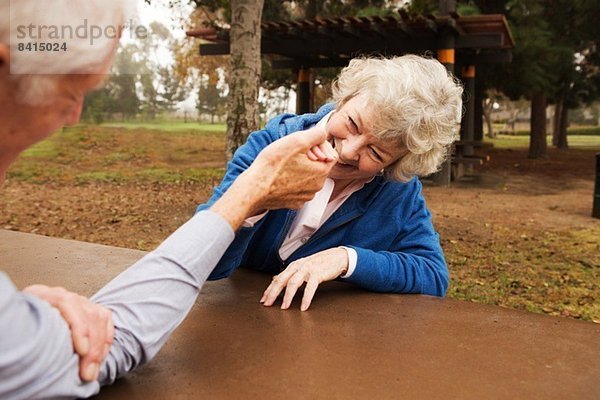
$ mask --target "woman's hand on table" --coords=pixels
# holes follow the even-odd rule
[[[88,298],[69,291],[61,287],[50,287],[43,285],[33,285],[25,288],[23,292],[28,293],[48,302],[52,306],[58,309],[62,316],[69,326],[75,351],[80,356],[79,369],[81,379],[85,381],[93,381],[98,378],[100,365],[109,352],[114,336],[114,328],[111,311],[106,308],[91,302]]]
[[[284,297],[282,302],[281,309],[288,309],[298,289],[305,283],[306,283],[300,309],[304,311],[309,308],[318,286],[323,282],[333,280],[346,273],[348,266],[348,256],[347,251],[343,248],[332,248],[292,262],[286,269],[279,274],[273,277],[273,281],[265,291],[260,301],[264,306],[272,306],[281,292],[285,289]]]

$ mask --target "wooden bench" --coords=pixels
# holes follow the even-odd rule
[[[452,149],[451,161],[452,167],[451,176],[453,180],[460,178],[470,171],[473,165],[481,165],[490,160],[490,156],[488,154],[484,155],[478,155],[474,154],[474,149],[488,148],[490,144],[479,141],[468,141],[462,140],[454,143]]]

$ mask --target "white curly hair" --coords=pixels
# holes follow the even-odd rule
[[[354,58],[333,83],[332,95],[338,109],[351,99],[359,95],[364,96],[372,116],[372,132],[376,137],[391,141],[407,149],[408,153],[386,169],[385,174],[388,179],[406,182],[416,176],[425,176],[436,172],[448,155],[450,146],[457,138],[462,109],[462,85],[437,60],[413,55],[389,58]]]

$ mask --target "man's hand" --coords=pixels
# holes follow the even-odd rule
[[[29,293],[49,303],[54,307],[58,309],[70,328],[75,351],[80,357],[79,369],[81,379],[85,381],[95,381],[98,377],[100,365],[108,353],[112,344],[114,335],[114,329],[111,312],[107,309],[93,303],[87,298],[60,287],[50,287],[43,285],[34,285],[24,288],[23,292]]]
[[[348,267],[348,258],[347,251],[342,248],[332,248],[292,262],[284,271],[274,277],[271,283],[264,293],[260,301],[264,306],[271,306],[285,287],[285,293],[281,309],[288,309],[298,289],[306,282],[304,293],[301,304],[301,310],[304,311],[309,308],[319,284],[325,281],[329,281],[335,279],[346,272]]]
[[[324,127],[316,126],[307,130],[291,134],[273,143],[264,149],[246,172],[252,177],[254,184],[259,186],[264,192],[260,206],[265,209],[275,209],[282,208],[299,209],[308,201],[313,198],[315,193],[321,189],[329,172],[335,163],[338,157],[337,153],[326,140],[327,134]],[[307,154],[320,146],[323,147],[324,159],[311,160]]]
[[[327,135],[324,128],[316,126],[305,131],[296,132],[274,142],[261,151],[250,167],[239,176],[223,196],[211,207],[211,211],[216,212],[227,220],[233,228],[237,229],[248,216],[259,214],[263,210],[284,208],[297,209],[302,208],[303,204],[313,198],[315,193],[321,189],[329,172],[337,160],[338,156],[334,149],[326,141]],[[325,153],[325,160],[311,160],[307,154],[313,148],[320,145]]]

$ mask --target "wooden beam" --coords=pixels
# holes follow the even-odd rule
[[[458,62],[463,65],[468,64],[476,65],[480,64],[493,63],[507,63],[512,61],[512,50],[508,49],[499,49],[492,52],[481,53],[477,54],[464,54],[458,53],[457,58]]]
[[[201,56],[219,55],[223,55],[230,54],[230,43],[224,43],[220,44],[199,44],[199,52]]]
[[[456,48],[499,48],[503,47],[503,34],[476,34],[478,35],[457,36],[455,44]]]
[[[340,67],[347,66],[351,58],[343,57],[345,58],[334,58],[312,59],[285,59],[271,60],[271,67],[274,69],[296,69],[302,66],[306,68],[317,68]]]

